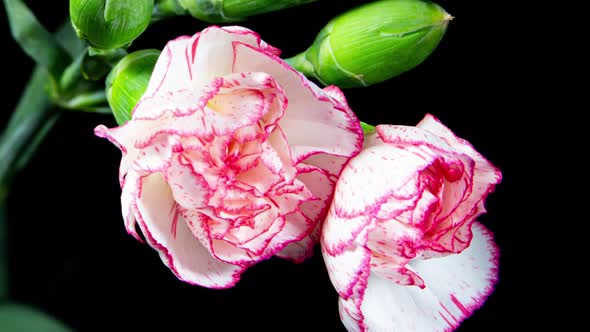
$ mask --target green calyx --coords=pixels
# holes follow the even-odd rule
[[[154,0],[70,0],[70,12],[71,20],[76,32],[80,38],[88,42],[91,47],[98,49],[110,49],[128,46],[134,40],[145,30],[150,22],[154,6]]]
[[[251,0],[178,0],[181,6],[190,12],[191,15],[201,20],[212,23],[225,23],[241,21],[251,16],[279,10],[315,1],[317,0],[259,0],[255,1]]]
[[[452,17],[440,5],[424,0],[382,0],[363,5],[347,12],[333,19],[322,29],[309,49],[287,61],[296,69],[326,85],[337,85],[344,88],[367,86],[387,80],[413,68],[425,60],[433,51],[441,40]]]
[[[160,50],[148,49],[131,53],[124,57],[112,70],[105,81],[107,98],[110,107],[118,124],[121,125],[131,119],[131,115],[134,108],[146,90],[154,67],[160,54]]]

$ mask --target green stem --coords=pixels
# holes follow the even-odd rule
[[[318,79],[318,77],[315,72],[313,65],[306,57],[308,52],[302,52],[297,55],[290,58],[283,60],[286,62],[292,67],[296,70],[302,73],[309,78],[313,78]]]
[[[185,9],[181,7],[177,0],[161,0],[155,2],[154,10],[152,16],[152,23],[156,22],[163,19],[174,16],[182,16],[188,14],[188,13]]]
[[[316,1],[318,0],[264,0],[254,1],[232,0],[223,0],[223,11],[226,16],[244,18],[265,13],[277,11],[304,4]]]
[[[98,91],[93,91],[89,92],[81,93],[77,95],[60,106],[72,110],[85,110],[94,106],[99,105],[107,105],[107,99],[106,94],[104,90],[100,90]]]

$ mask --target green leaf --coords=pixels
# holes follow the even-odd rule
[[[55,34],[55,37],[57,41],[68,53],[73,60],[83,51],[86,46],[84,42],[78,38],[69,19],[67,19],[65,23],[63,23]]]
[[[0,306],[0,331],[5,332],[70,332],[72,330],[57,320],[42,312],[30,307],[22,305],[9,303]]]
[[[58,77],[71,59],[70,56],[47,30],[42,26],[34,15],[22,1],[16,0],[3,0],[9,23],[12,36],[18,43],[26,54],[30,56],[36,63],[42,66],[50,72],[54,77]]]
[[[32,158],[38,147],[42,142],[45,137],[56,122],[60,115],[60,113],[55,112],[51,112],[49,117],[46,119],[42,125],[37,131],[29,142],[25,147],[19,154],[18,158],[15,163],[13,167],[13,171],[14,173],[18,172],[25,167],[30,159]]]
[[[5,209],[3,201],[6,196],[5,188],[0,185],[0,301],[5,299],[8,295],[8,265],[6,259],[7,255],[6,238],[6,228],[7,230]]]
[[[51,103],[49,98],[45,91],[45,86],[48,81],[48,75],[46,71],[37,66],[33,73],[15,110],[5,129],[0,137],[0,171],[0,185],[7,187],[14,171],[13,164],[34,134],[45,122],[49,114]]]

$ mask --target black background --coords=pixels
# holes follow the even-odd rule
[[[251,330],[264,331],[300,331],[305,330],[344,331],[338,316],[337,295],[331,285],[318,249],[313,258],[299,265],[273,258],[248,269],[234,289],[211,290],[182,283],[162,264],[155,251],[126,234],[121,217],[117,174],[120,152],[110,143],[93,135],[93,129],[97,124],[116,125],[110,116],[71,112],[63,115],[28,166],[18,177],[8,202],[11,297],[17,301],[33,305],[53,315],[78,331],[103,331],[115,329],[150,330],[162,327],[167,331]],[[530,126],[516,96],[520,87],[514,64],[519,61],[507,40],[510,11],[500,9],[479,1],[441,1],[441,5],[455,17],[440,45],[430,58],[413,70],[385,83],[367,88],[344,90],[351,107],[363,121],[375,124],[384,123],[414,125],[427,113],[435,115],[458,135],[468,140],[503,172],[503,181],[485,203],[489,212],[478,219],[494,232],[501,251],[500,278],[495,291],[483,307],[461,325],[458,331],[493,331],[534,325],[538,314],[524,309],[531,307],[529,265],[527,249],[527,216],[524,207],[526,169],[519,162],[529,157],[531,140],[521,129]],[[264,40],[282,50],[286,58],[308,47],[320,29],[331,17],[363,1],[323,1],[286,11],[256,17],[241,24],[260,33]],[[5,60],[2,69],[4,80],[0,126],[6,123],[34,65],[11,39],[4,13],[0,12],[0,32]],[[152,25],[131,49],[162,48],[167,40],[199,31],[207,25],[190,18],[180,18]],[[67,1],[38,1],[27,1],[47,28],[55,29],[67,15]]]

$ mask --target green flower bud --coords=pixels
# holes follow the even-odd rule
[[[251,0],[178,0],[181,6],[189,11],[191,15],[201,20],[213,23],[235,22],[243,20],[250,16],[279,10],[315,1],[317,0],[259,0],[255,1]]]
[[[387,80],[413,68],[422,62],[430,55],[444,35],[448,23],[453,17],[437,4],[424,0],[382,0],[363,5],[347,12],[333,19],[320,31],[313,44],[307,51],[287,60],[294,68],[302,72],[307,76],[312,77],[327,85],[335,85],[345,88],[366,86]]]
[[[148,49],[131,53],[124,57],[112,70],[105,80],[107,99],[118,124],[123,124],[131,119],[131,115],[132,111],[144,93],[147,88],[153,69],[160,54],[160,50]]]
[[[145,30],[150,22],[155,0],[70,0],[70,14],[72,23],[78,36],[82,39],[87,41],[90,46],[99,49],[109,49],[123,47],[127,46]]]

